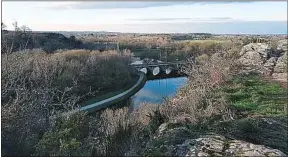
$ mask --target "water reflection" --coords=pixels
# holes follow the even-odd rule
[[[154,104],[158,104],[163,103],[164,99],[162,98],[174,96],[177,90],[178,89],[183,85],[186,83],[187,79],[186,77],[179,77],[177,78],[171,78],[156,80],[151,80],[147,81],[143,88],[139,91],[133,96],[132,97],[132,104],[134,109],[138,107],[140,104],[145,102]]]

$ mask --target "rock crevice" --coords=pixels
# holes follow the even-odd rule
[[[251,43],[243,47],[240,53],[240,58],[237,60],[243,68],[243,72],[249,72],[253,71],[256,72],[270,76],[274,79],[283,82],[287,82],[287,40],[282,40],[278,42],[277,51],[275,55],[270,46],[269,45],[264,43]]]

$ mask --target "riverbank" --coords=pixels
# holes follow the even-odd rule
[[[287,122],[287,95],[288,89],[283,87],[277,83],[263,81],[259,75],[251,74],[246,75],[236,75],[229,81],[216,90],[216,93],[223,93],[231,103],[228,107],[233,113],[230,118],[228,117],[224,120],[221,114],[211,116],[205,121],[196,122],[190,115],[182,113],[182,115],[176,116],[167,119],[161,122],[161,117],[167,116],[166,114],[158,115],[158,126],[155,135],[147,141],[146,148],[141,152],[146,156],[178,156],[190,154],[191,156],[203,154],[208,155],[218,155],[222,156],[229,155],[247,155],[251,156],[260,155],[278,155],[282,156],[288,154],[287,137],[287,131],[288,127]],[[179,99],[176,104],[182,104]],[[235,143],[238,147],[234,148]],[[173,110],[171,107],[169,110]]]
[[[251,155],[250,156],[287,154],[287,97],[285,97],[286,90],[276,84],[271,83],[261,80],[261,75],[255,75],[251,71],[263,74],[259,69],[265,67],[270,70],[269,74],[285,74],[286,64],[283,53],[278,51],[273,59],[267,45],[261,44],[247,45],[240,57],[239,51],[234,44],[217,53],[210,49],[203,55],[189,58],[182,70],[188,75],[187,84],[179,90],[174,97],[167,98],[160,105],[146,104],[131,112],[127,106],[116,108],[104,108],[129,97],[141,87],[140,85],[118,94],[119,97],[111,97],[102,101],[100,105],[96,103],[79,112],[73,114],[55,118],[51,118],[59,113],[74,112],[75,106],[93,91],[100,89],[110,89],[120,84],[124,85],[129,84],[135,71],[129,65],[130,55],[119,55],[116,51],[108,52],[77,50],[52,54],[38,53],[13,53],[2,57],[2,116],[2,154],[9,156],[20,154],[28,156],[144,156],[195,156],[200,155],[221,156]],[[242,65],[235,64],[241,57]],[[261,67],[256,68],[255,62]],[[242,68],[244,63],[246,69]],[[152,94],[147,97],[156,96]]]
[[[50,118],[66,112],[74,112],[79,103],[92,95],[97,95],[97,92],[101,92],[116,87],[120,88],[132,82],[135,71],[129,64],[131,58],[128,52],[123,52],[121,56],[117,51],[106,51],[102,52],[98,51],[80,50],[57,50],[57,52],[52,54],[48,54],[38,48],[37,50],[27,50],[19,52],[5,53],[1,55],[1,87],[2,135],[2,148],[9,151],[8,154],[12,156],[19,154],[26,156],[32,155],[36,148],[35,146],[43,136],[44,134],[49,132],[57,119]]]
[[[198,156],[202,155],[211,156],[264,156],[275,155],[285,156],[287,153],[287,106],[286,102],[287,98],[283,97],[287,91],[278,84],[273,83],[262,80],[261,73],[246,72],[243,73],[242,66],[237,64],[235,56],[231,55],[229,50],[229,53],[222,54],[216,53],[200,62],[195,62],[189,59],[183,70],[188,76],[187,84],[179,90],[175,96],[167,99],[161,105],[149,104],[141,105],[139,109],[132,112],[126,107],[115,109],[107,109],[90,116],[80,112],[66,119],[60,119],[54,130],[42,138],[38,145],[40,155],[43,151],[52,154],[56,150],[57,154],[66,154],[72,152],[74,156],[83,155],[84,149],[87,156],[95,155],[110,156]],[[65,144],[70,146],[65,152],[58,146],[62,144],[53,139],[61,137],[66,139]],[[73,131],[68,130],[77,130],[77,132]]]
[[[116,90],[115,88],[111,90],[103,92],[97,93],[97,95],[88,97],[87,99],[80,103],[80,107],[82,107],[98,102],[112,97],[124,92],[134,86],[137,82],[139,78],[139,75],[135,74],[135,77],[133,77],[133,81],[128,85],[124,86],[120,89],[118,89],[120,87],[116,87],[118,88]]]
[[[287,50],[279,49],[279,51],[274,52],[277,57],[269,59],[265,54],[272,54],[271,50],[268,45],[258,43],[244,46],[241,52],[242,56],[232,56],[228,54],[214,54],[198,64],[191,64],[190,68],[186,69],[189,76],[188,85],[181,90],[175,98],[161,106],[155,111],[149,126],[153,128],[154,132],[152,136],[148,138],[144,149],[141,149],[140,154],[144,156],[248,156],[287,156],[288,152],[287,137],[288,130],[287,119],[287,112],[288,90],[279,83],[268,81],[264,79],[267,75],[270,76],[274,73],[287,76],[287,60],[281,59],[287,56]],[[257,60],[255,65],[255,55],[267,59],[265,60]]]
[[[90,113],[92,113],[96,111],[110,106],[117,103],[118,102],[128,99],[137,92],[143,87],[146,81],[146,76],[144,73],[140,72],[139,74],[138,72],[139,77],[137,81],[133,86],[121,93],[108,98],[101,101],[96,102],[85,106],[80,107],[80,111],[84,111]]]

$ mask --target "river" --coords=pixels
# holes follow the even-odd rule
[[[186,83],[187,79],[187,77],[179,77],[175,78],[170,78],[154,80],[149,80],[145,83],[144,87],[131,97],[132,102],[130,103],[132,104],[134,109],[137,109],[141,103],[147,103],[156,104],[160,104],[164,102],[164,98],[171,97],[175,95],[178,89]]]

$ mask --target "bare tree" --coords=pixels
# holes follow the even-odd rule
[[[22,25],[20,31],[21,31],[21,35],[22,39],[20,45],[19,50],[23,50],[23,49],[25,50],[26,49],[29,42],[31,38],[31,32],[32,30],[28,27],[24,25]]]
[[[30,40],[31,42],[31,29],[28,27],[24,25],[20,27],[19,28],[18,22],[15,22],[11,25],[13,25],[14,29],[13,31],[9,31],[9,33],[6,29],[6,25],[3,23],[1,23],[2,29],[2,47],[1,52],[4,53],[8,53],[10,54],[18,48],[19,51],[24,50],[26,49],[29,43]],[[6,32],[8,33],[3,33]]]
[[[6,31],[6,27],[7,27],[2,21],[1,24],[1,29],[2,31]]]

